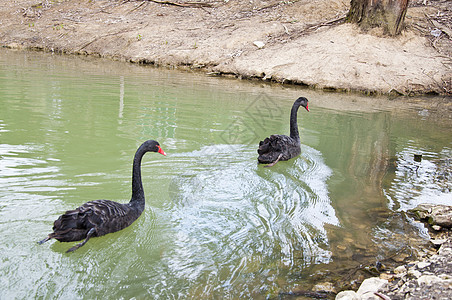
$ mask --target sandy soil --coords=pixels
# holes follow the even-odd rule
[[[341,21],[348,11],[349,0],[252,1],[224,0],[220,1],[202,0],[192,2],[175,0],[162,2],[178,3],[184,6],[158,3],[160,1],[78,0],[67,1],[63,0],[18,0],[0,2],[0,45],[13,48],[36,49],[74,54],[93,55],[140,63],[199,69],[213,75],[225,75],[298,84],[326,90],[357,91],[380,94],[452,94],[452,88],[452,9],[447,0],[425,1],[412,1],[406,19],[406,29],[397,37],[383,37],[379,30],[363,32],[355,25]]]

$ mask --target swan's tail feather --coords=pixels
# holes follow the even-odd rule
[[[41,245],[42,244],[46,242],[52,238],[53,237],[47,236],[46,238],[42,240],[37,242],[37,243]]]

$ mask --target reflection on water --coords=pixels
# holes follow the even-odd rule
[[[452,126],[449,119],[434,119],[435,113],[430,107],[414,106],[413,111],[402,109],[404,104],[386,99],[317,93],[307,90],[205,77],[201,74],[188,74],[78,57],[59,57],[36,53],[16,53],[2,49],[0,55],[0,257],[3,275],[0,279],[0,299],[27,298],[95,298],[102,294],[105,298],[264,298],[309,287],[312,282],[327,280],[333,269],[350,268],[383,259],[408,248],[411,236],[419,237],[421,229],[408,225],[402,214],[394,213],[408,209],[423,201],[443,202],[451,199],[450,160],[452,145],[448,134]],[[63,253],[71,246],[54,241],[39,246],[35,243],[51,231],[52,223],[60,214],[89,200],[104,199],[125,202],[130,199],[132,155],[140,144],[150,138],[158,140],[169,156],[147,154],[143,159],[142,175],[146,199],[146,210],[134,224],[122,231],[92,240],[71,255]],[[288,115],[293,102],[301,93],[310,100],[311,113],[300,113],[302,153],[298,158],[267,168],[257,164],[257,147],[259,140],[272,134],[289,132]],[[422,162],[413,162],[413,154],[423,154]]]
[[[411,141],[406,147],[397,153],[395,164],[395,170],[394,177],[387,191],[387,195],[389,202],[389,207],[394,210],[399,210],[406,211],[413,208],[422,203],[429,203],[450,205],[452,200],[452,166],[451,161],[452,153],[452,149],[447,147],[443,148],[440,152],[432,152],[426,149],[419,148]],[[422,161],[416,161],[413,155],[422,155]]]

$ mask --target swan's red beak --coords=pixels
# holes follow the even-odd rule
[[[157,145],[158,149],[158,153],[162,154],[162,155],[166,156],[166,154],[162,149],[161,147]]]
[[[309,112],[308,104],[307,103],[305,109]]]

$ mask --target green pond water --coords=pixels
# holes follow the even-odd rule
[[[0,50],[0,299],[199,299],[265,299],[308,288],[319,282],[334,281],[333,272],[384,259],[407,248],[411,239],[422,240],[426,235],[424,229],[404,217],[404,212],[420,203],[452,203],[450,158],[452,151],[452,118],[434,109],[448,99],[439,98],[402,100],[318,92],[299,88],[211,77],[202,74],[155,68],[89,58]],[[76,243],[63,243],[53,240],[41,245],[36,243],[52,231],[53,222],[59,215],[90,200],[103,199],[126,202],[130,199],[132,159],[137,147],[147,139],[156,139],[168,155],[146,154],[141,165],[147,205],[143,214],[132,226],[118,232],[93,239],[72,254],[64,252]],[[309,98],[310,113],[300,109],[298,118],[302,143],[301,156],[268,169],[257,163],[257,144],[271,134],[289,134],[289,109],[299,95]],[[413,154],[423,154],[422,162],[413,161]]]

